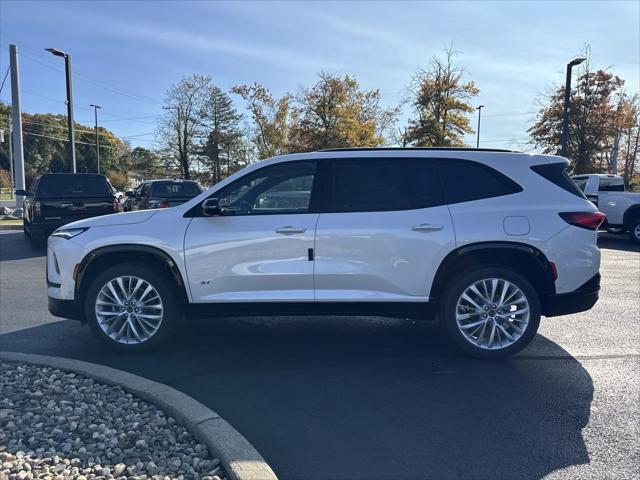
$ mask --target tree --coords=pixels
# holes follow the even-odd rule
[[[11,180],[10,173],[9,171],[4,169],[0,169],[0,189],[9,189],[11,185]]]
[[[162,169],[158,155],[153,151],[143,147],[135,147],[131,153],[131,168],[145,177],[149,178],[158,177],[161,173]]]
[[[571,91],[569,107],[569,123],[567,149],[567,155],[572,161],[573,173],[591,173],[609,170],[609,159],[616,142],[615,138],[624,122],[620,123],[620,100],[623,96],[624,79],[602,70],[590,71],[590,58],[583,65],[577,80],[577,87]],[[564,99],[564,86],[556,86],[550,93],[542,98],[535,123],[528,131],[534,144],[539,147],[546,153],[559,154],[561,141]]]
[[[277,155],[288,153],[288,137],[291,96],[288,94],[278,99],[272,96],[266,88],[254,82],[252,86],[240,85],[233,87],[231,91],[245,100],[253,122],[253,126],[250,137],[259,159],[262,159]]]
[[[124,191],[128,189],[129,184],[129,180],[126,174],[116,171],[109,171],[106,175],[109,180],[111,184],[116,190],[120,191]]]
[[[210,89],[205,115],[208,133],[202,147],[203,153],[207,160],[206,165],[210,168],[212,184],[217,183],[225,176],[229,174],[230,167],[235,147],[242,137],[242,132],[239,125],[242,115],[237,112],[229,95],[213,84]],[[227,171],[226,175],[222,171],[225,164]]]
[[[640,152],[640,97],[636,95],[627,99],[622,109],[622,114],[620,140],[620,157],[622,168],[621,172],[625,180],[626,187],[630,187],[634,178],[639,174],[638,156]]]
[[[197,74],[193,74],[183,78],[169,89],[166,95],[163,108],[165,112],[160,121],[156,136],[162,153],[162,158],[172,166],[177,167],[182,177],[186,179],[190,178],[192,167],[197,160],[201,151],[200,144],[205,134],[204,124],[211,85],[211,77]]]
[[[318,83],[309,88],[302,88],[294,98],[292,113],[292,123],[289,142],[291,151],[310,151],[328,148],[353,147],[372,147],[384,144],[388,138],[398,113],[398,109],[385,109],[380,106],[380,90],[363,91],[356,80],[348,75],[341,77],[321,71]]]
[[[454,64],[455,52],[449,47],[445,52],[444,59],[434,57],[428,70],[421,69],[414,76],[411,84],[408,89],[406,101],[412,106],[414,117],[409,120],[402,143],[409,143],[415,146],[464,146],[463,135],[474,132],[467,114],[473,111],[474,107],[469,103],[479,92],[473,81],[463,82],[465,70]]]

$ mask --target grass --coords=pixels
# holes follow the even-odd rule
[[[11,200],[11,194],[8,192],[2,192],[4,193],[0,193],[0,200]],[[15,195],[14,198],[15,200]]]
[[[0,225],[22,225],[22,219],[1,219],[0,221]]]

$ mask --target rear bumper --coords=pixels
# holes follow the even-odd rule
[[[553,295],[547,297],[542,314],[548,317],[564,315],[581,312],[591,309],[597,302],[599,297],[600,283],[601,275],[598,273],[580,287],[574,291],[569,293]]]
[[[82,321],[84,320],[80,306],[76,300],[62,300],[48,296],[48,309],[51,314],[57,317]]]
[[[46,238],[57,229],[65,224],[70,223],[77,219],[71,219],[69,220],[43,221],[44,222],[34,222],[29,225],[30,233],[35,237],[42,238]]]

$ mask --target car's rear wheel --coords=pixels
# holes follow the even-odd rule
[[[85,316],[94,333],[107,344],[125,350],[134,351],[154,348],[165,342],[174,330],[180,315],[174,284],[160,272],[138,264],[122,264],[109,268],[97,276],[93,281],[87,292],[85,308]]]
[[[528,345],[537,332],[540,320],[540,304],[538,294],[530,282],[519,274],[507,268],[499,266],[482,266],[458,276],[444,296],[440,309],[440,318],[450,338],[465,353],[481,358],[501,358],[515,354]]]
[[[629,233],[631,240],[637,243],[640,243],[640,218],[631,222],[631,223],[629,227]]]

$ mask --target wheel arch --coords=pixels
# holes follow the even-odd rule
[[[118,244],[97,248],[85,256],[79,265],[76,276],[75,289],[75,298],[83,298],[87,291],[92,280],[104,269],[120,263],[131,262],[140,262],[164,272],[168,273],[171,279],[176,284],[179,300],[184,303],[190,302],[186,283],[183,278],[175,260],[166,252],[159,248],[145,245],[129,244]]]
[[[497,265],[514,269],[529,279],[538,293],[543,311],[548,297],[555,294],[555,280],[553,271],[547,258],[539,249],[530,245],[516,242],[480,242],[459,247],[448,254],[441,263],[435,275],[429,297],[431,301],[439,301],[448,282],[456,275],[473,265]]]
[[[640,204],[629,207],[624,213],[623,218],[623,224],[626,229],[630,226],[631,222],[639,218],[640,218]]]

